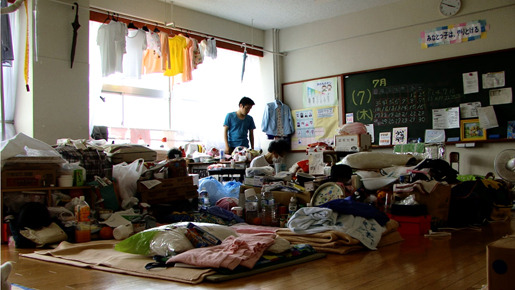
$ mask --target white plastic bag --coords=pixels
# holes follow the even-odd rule
[[[135,196],[137,189],[137,182],[144,169],[143,163],[144,159],[141,158],[136,160],[129,164],[125,162],[120,163],[113,166],[113,178],[117,181],[119,188],[122,201],[127,200],[131,200]]]

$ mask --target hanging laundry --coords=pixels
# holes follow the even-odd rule
[[[126,42],[125,38],[128,34],[128,29],[124,23],[115,21],[112,21],[107,24],[102,24],[98,30],[97,43],[100,49],[100,53],[102,74],[103,77],[110,75],[116,72],[123,72],[123,54],[126,53]]]
[[[275,136],[282,137],[287,136],[294,133],[294,128],[291,111],[290,107],[278,100],[274,102],[267,103],[264,112],[262,120],[262,131],[271,136]]]
[[[169,40],[169,35],[165,32],[159,32],[161,47],[161,67],[163,72],[167,69],[171,68],[170,54],[169,47],[169,43],[168,38]]]
[[[165,70],[164,75],[167,76],[174,76],[183,72],[184,68],[183,61],[184,63],[184,58],[183,54],[187,44],[185,37],[177,35],[168,39],[170,58],[170,68]]]
[[[190,38],[186,37],[186,47],[184,48],[183,57],[183,67],[182,80],[183,82],[187,82],[192,80],[192,58],[191,54],[192,42]]]
[[[130,29],[128,33],[126,41],[126,50],[127,52],[123,59],[123,70],[125,77],[130,78],[135,78],[140,79],[141,77],[143,57],[143,52],[147,47],[147,43],[146,32],[140,29],[134,30]]]
[[[202,57],[203,60],[206,56],[207,58],[207,41],[208,40],[204,39],[199,43],[199,47],[200,53]]]
[[[247,56],[247,51],[246,47],[245,47],[243,55],[242,71],[241,74],[241,82],[243,82],[244,74],[245,72],[245,68]]]
[[[161,49],[161,44],[160,37],[159,33],[154,32],[150,31],[146,32],[147,42],[147,48],[143,54],[143,74],[159,73],[163,72],[162,66]]]
[[[215,59],[217,58],[217,54],[216,41],[214,38],[209,38],[208,40],[207,38],[206,52],[206,56],[213,58],[211,59]]]
[[[201,52],[197,39],[193,38],[191,38],[192,42],[192,48],[191,46],[192,56],[192,65],[193,69],[196,69],[198,65],[202,63],[203,61],[203,55]]]

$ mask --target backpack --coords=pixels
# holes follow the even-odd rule
[[[14,219],[10,221],[10,228],[15,244],[15,248],[35,248],[36,244],[20,234],[20,230],[24,230],[25,228],[29,228],[34,230],[38,230],[48,226],[52,223],[52,219],[50,213],[45,205],[41,203],[37,202],[29,202],[24,204],[21,208],[19,212]]]

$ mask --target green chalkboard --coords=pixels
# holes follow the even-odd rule
[[[432,109],[459,107],[461,103],[480,102],[482,107],[490,106],[490,91],[505,88],[511,88],[515,86],[515,49],[499,51],[394,67],[353,73],[343,75],[344,113],[353,113],[354,122],[360,122],[366,124],[374,124],[374,145],[378,144],[379,132],[392,132],[392,128],[403,127],[408,127],[408,139],[424,138],[425,130],[433,128]],[[515,120],[515,107],[513,103],[495,105],[494,110],[497,117],[499,127],[486,130],[488,135],[498,135],[502,139],[507,137],[507,128],[508,121]],[[483,88],[482,75],[497,72],[504,72],[505,82],[504,86],[493,88]],[[464,94],[463,73],[477,72],[479,92]],[[460,128],[445,130],[447,138],[460,136]]]

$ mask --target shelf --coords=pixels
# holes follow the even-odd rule
[[[2,197],[1,197],[3,200],[3,195],[4,193],[15,192],[23,192],[38,191],[42,191],[46,193],[47,202],[47,206],[51,206],[52,204],[52,192],[59,191],[67,191],[74,190],[89,191],[88,194],[90,194],[94,191],[92,191],[93,187],[91,186],[74,186],[70,187],[25,187],[7,188],[3,188],[1,189]],[[90,200],[93,197],[91,196],[90,196]]]

